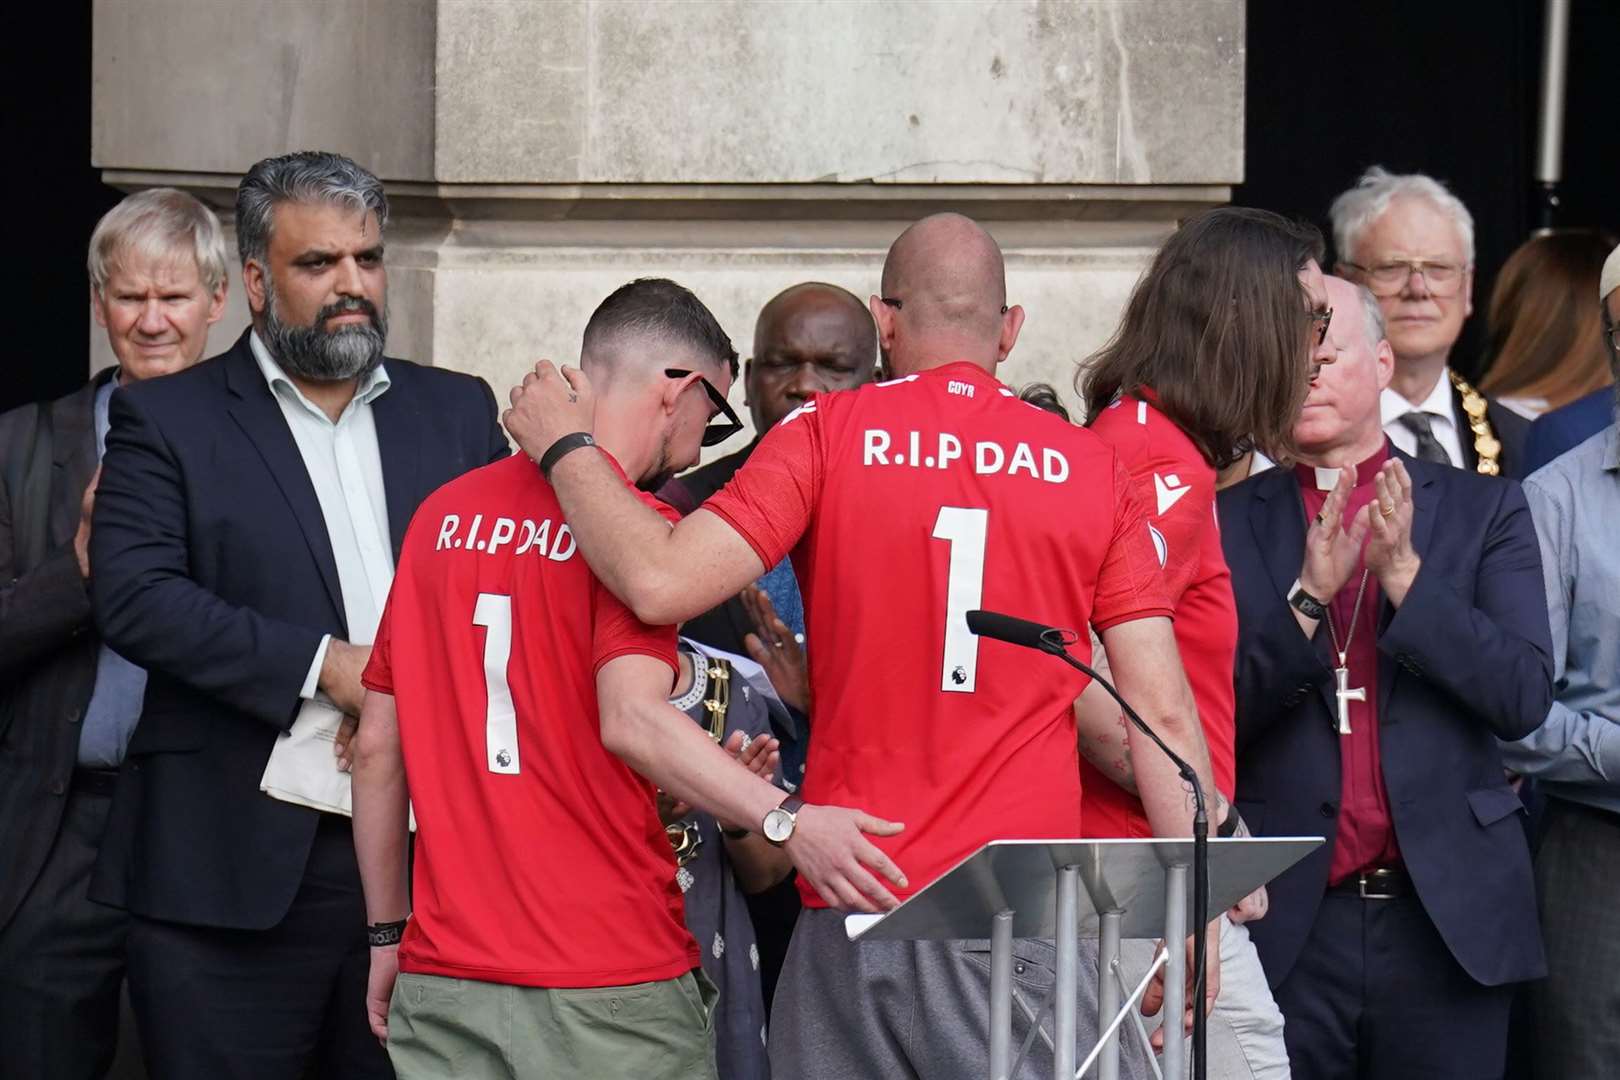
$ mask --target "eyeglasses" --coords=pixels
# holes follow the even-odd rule
[[[1377,298],[1388,298],[1399,294],[1405,289],[1412,275],[1421,275],[1428,291],[1437,298],[1447,298],[1456,294],[1460,287],[1467,267],[1462,264],[1419,260],[1392,260],[1369,266],[1348,262],[1342,264],[1361,273],[1368,288]]]
[[[1315,346],[1319,347],[1324,344],[1333,315],[1333,308],[1328,307],[1320,310],[1308,310],[1306,314],[1316,334]]]
[[[898,311],[903,309],[903,300],[899,298],[879,296],[879,302]],[[1000,306],[999,313],[1005,315],[1010,309],[1008,305],[1004,304]]]
[[[703,375],[688,369],[664,369],[663,375],[672,379],[683,379],[695,374],[702,385],[713,407],[710,424],[705,428],[702,438],[702,446],[713,446],[726,440],[743,429],[743,424],[722,393]]]

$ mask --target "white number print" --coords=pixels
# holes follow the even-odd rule
[[[943,506],[939,511],[931,536],[950,543],[941,685],[942,692],[971,693],[975,690],[979,640],[967,627],[965,613],[981,606],[988,520],[988,509]]]
[[[514,776],[520,772],[516,717],[507,672],[512,642],[512,601],[509,595],[482,593],[477,598],[473,623],[486,629],[483,660],[487,696],[486,719],[486,740],[489,772]]]

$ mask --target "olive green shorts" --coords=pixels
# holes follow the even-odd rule
[[[400,972],[390,1004],[388,1051],[399,1080],[565,1080],[577,1077],[586,1080],[716,1080],[713,1034],[716,989],[698,968],[672,979],[613,987],[578,989],[546,989]]]

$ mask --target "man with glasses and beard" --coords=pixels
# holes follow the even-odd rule
[[[339,155],[311,152],[260,161],[237,189],[236,227],[252,324],[229,351],[176,376],[122,389],[114,395],[89,553],[95,617],[109,645],[149,672],[144,703],[119,780],[90,896],[130,912],[128,975],[149,1069],[156,1076],[276,1077],[392,1075],[384,1052],[368,1031],[363,1006],[368,963],[365,915],[349,819],[265,794],[266,764],[315,731],[331,743],[333,756],[293,770],[314,787],[331,787],[332,770],[346,770],[367,658],[407,523],[420,501],[442,483],[508,453],[489,388],[477,379],[383,357],[387,311],[383,240],[389,209],[379,179]]]

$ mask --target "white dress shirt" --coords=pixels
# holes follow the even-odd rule
[[[1452,465],[1462,467],[1464,462],[1459,421],[1455,410],[1449,368],[1442,370],[1440,377],[1425,400],[1415,405],[1391,388],[1383,389],[1380,402],[1382,427],[1394,445],[1409,455],[1416,456],[1416,435],[1400,421],[1401,417],[1412,411],[1419,411],[1430,415],[1432,434],[1448,456]]]
[[[321,507],[336,566],[350,643],[369,644],[373,641],[394,572],[382,466],[371,403],[389,388],[391,382],[382,364],[365,377],[335,423],[296,387],[254,331],[250,336],[250,348],[288,424]],[[314,697],[331,635],[325,635],[319,645],[300,693],[306,700]]]

